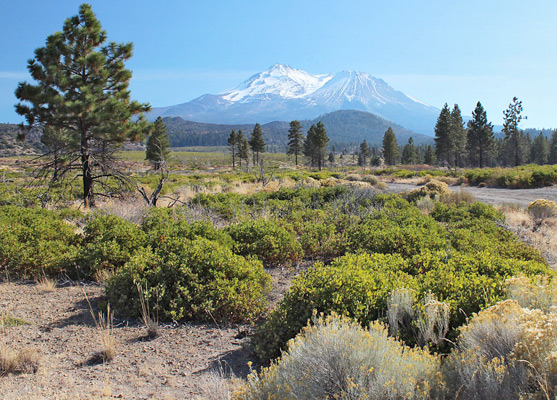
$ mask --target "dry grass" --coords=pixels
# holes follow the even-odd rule
[[[55,291],[57,286],[56,281],[47,277],[45,276],[47,275],[43,275],[37,279],[36,282],[36,287],[39,292],[44,293],[48,293],[53,292]]]
[[[234,397],[234,392],[242,386],[244,382],[240,379],[234,376],[233,372],[227,373],[221,364],[219,366],[210,371],[199,376],[196,385],[201,394],[196,400],[232,400]]]
[[[159,334],[159,328],[158,317],[152,314],[151,312],[148,298],[146,294],[148,288],[143,289],[141,285],[137,282],[137,288],[139,296],[141,307],[141,320],[144,324],[146,328],[147,332],[147,336],[152,339],[157,337]]]
[[[539,225],[525,209],[509,206],[499,208],[505,216],[505,221],[507,228],[514,232],[523,242],[539,250],[546,259],[551,267],[557,271],[557,217],[551,217],[542,221]]]
[[[18,351],[15,350],[5,342],[4,325],[5,321],[9,322],[7,317],[4,313],[0,319],[0,376],[16,373],[35,373],[38,369],[40,362],[40,356],[37,350],[29,347]],[[8,326],[13,326],[13,324],[9,324]]]
[[[115,357],[116,353],[115,340],[113,330],[113,313],[110,309],[110,304],[108,304],[106,314],[99,310],[98,315],[98,319],[95,315],[88,297],[84,290],[82,289],[84,295],[89,306],[89,310],[95,324],[99,337],[101,349],[100,351],[93,355],[90,361],[94,363],[99,361],[103,362],[109,362]]]

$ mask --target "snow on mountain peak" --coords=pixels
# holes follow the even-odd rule
[[[316,91],[332,78],[332,75],[313,75],[301,70],[293,68],[287,65],[275,64],[268,69],[260,73],[254,75],[232,90],[221,94],[223,98],[232,102],[247,102],[254,97],[258,98],[265,95],[276,95],[285,98],[297,98],[304,97]]]

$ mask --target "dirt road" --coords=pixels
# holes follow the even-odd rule
[[[543,198],[548,200],[557,201],[557,186],[532,189],[516,189],[494,188],[482,188],[471,186],[451,186],[450,188],[453,192],[461,190],[468,192],[475,196],[477,200],[492,205],[509,204],[516,204],[525,207],[532,201]],[[387,191],[391,193],[398,193],[406,191],[410,191],[420,186],[407,183],[387,183],[388,186]]]

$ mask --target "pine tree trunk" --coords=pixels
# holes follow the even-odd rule
[[[83,136],[81,143],[81,152],[82,168],[83,190],[83,199],[85,208],[89,208],[94,207],[93,180],[90,163],[89,144],[87,138]]]

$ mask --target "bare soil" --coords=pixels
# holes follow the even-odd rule
[[[477,200],[492,205],[515,204],[525,208],[531,202],[538,199],[544,199],[557,201],[557,186],[531,189],[514,189],[486,187],[482,188],[473,186],[450,186],[452,192],[462,190],[474,195]],[[387,191],[393,193],[399,193],[412,190],[420,186],[415,184],[407,183],[392,182],[387,184]]]
[[[0,398],[5,400],[18,399],[106,399],[113,398],[136,399],[195,399],[200,392],[201,375],[219,369],[239,377],[245,377],[249,372],[248,361],[255,359],[249,347],[249,337],[255,328],[252,324],[230,325],[212,323],[185,323],[161,325],[159,336],[151,340],[146,335],[145,327],[136,322],[115,319],[113,333],[116,344],[116,356],[112,361],[105,363],[95,361],[94,356],[101,348],[99,332],[91,315],[85,292],[95,310],[104,293],[100,285],[69,283],[58,286],[54,292],[40,292],[35,283],[25,282],[5,283],[0,283],[0,312],[29,321],[28,325],[5,327],[0,341],[15,350],[34,347],[40,356],[40,367],[36,374],[27,374],[0,376]],[[276,303],[288,288],[291,280],[297,273],[295,269],[275,269],[270,271],[273,277],[274,289],[270,296],[271,303]]]

